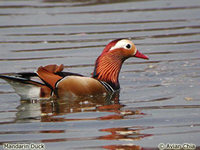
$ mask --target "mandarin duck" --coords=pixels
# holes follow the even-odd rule
[[[36,72],[29,72],[17,73],[13,76],[4,75],[0,75],[0,77],[8,82],[15,90],[17,94],[21,96],[22,99],[27,99],[56,98],[69,98],[83,96],[93,96],[103,94],[103,95],[107,94],[112,93],[119,90],[120,86],[118,78],[121,67],[124,61],[130,57],[136,57],[144,59],[148,59],[148,57],[138,51],[133,42],[127,39],[117,39],[110,42],[104,49],[100,55],[96,60],[94,70],[91,77],[87,77],[80,74],[68,72],[63,72],[64,66],[52,65],[42,66],[38,68]]]

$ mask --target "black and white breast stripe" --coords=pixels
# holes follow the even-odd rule
[[[112,86],[107,83],[103,81],[99,81],[106,89],[107,91],[111,92],[115,92],[115,91],[112,87]]]

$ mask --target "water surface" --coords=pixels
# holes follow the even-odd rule
[[[133,40],[138,49],[150,57],[149,61],[132,58],[124,63],[120,76],[121,92],[110,98],[85,98],[74,101],[52,100],[32,101],[22,100],[5,81],[0,80],[0,144],[7,143],[44,143],[47,149],[117,149],[128,149],[157,148],[159,143],[191,143],[200,146],[200,65],[200,0],[178,0],[174,1],[168,0],[144,0],[108,1],[89,0],[85,1],[55,0],[1,0],[0,5],[0,73],[7,74],[12,74],[16,72],[25,72],[34,71],[38,66],[50,64],[65,64],[65,70],[75,72],[89,76],[93,70],[95,60],[109,41],[118,38],[129,38]]]

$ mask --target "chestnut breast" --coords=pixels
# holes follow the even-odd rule
[[[89,77],[72,76],[68,76],[59,81],[56,86],[57,90],[57,94],[59,98],[65,98],[63,97],[69,98],[79,96],[88,96],[102,94],[107,93],[107,91],[103,85],[97,80]]]

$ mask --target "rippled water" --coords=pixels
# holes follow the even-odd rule
[[[174,143],[178,144],[189,143],[195,144],[199,149],[200,143],[200,51],[200,0],[148,0],[132,0],[121,1],[107,0],[103,1],[93,0],[82,1],[58,0],[0,0],[0,73],[6,74],[33,71],[40,65],[55,64],[65,64],[65,70],[79,73],[89,76],[93,69],[95,60],[107,43],[112,39],[128,37],[133,40],[139,50],[150,57],[149,61],[137,59],[129,59],[123,66],[120,76],[121,89],[120,93],[113,96],[110,100],[106,98],[89,98],[72,101],[54,100],[32,101],[22,100],[4,80],[0,80],[0,143],[2,148],[3,143],[44,143],[47,149],[118,149],[126,149],[157,148],[159,143]]]

